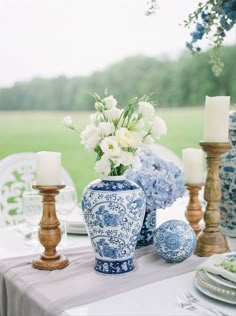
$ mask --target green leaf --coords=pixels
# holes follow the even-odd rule
[[[6,182],[4,186],[6,186],[10,188],[11,187],[14,182],[15,184],[15,181],[9,181],[7,182]]]
[[[8,212],[8,213],[10,216],[14,216],[17,215],[17,208],[13,209],[10,209]]]
[[[14,175],[14,176],[16,180],[16,181],[21,182],[23,182],[22,178],[22,174],[17,171],[19,170],[15,170],[15,172],[14,170],[12,174]]]
[[[14,197],[9,197],[7,200],[8,203],[16,203],[17,201],[18,200]]]

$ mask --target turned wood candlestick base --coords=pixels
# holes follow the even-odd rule
[[[64,256],[59,254],[56,250],[56,247],[59,243],[61,239],[61,231],[59,227],[60,223],[58,219],[56,214],[55,203],[55,195],[59,194],[59,190],[65,187],[64,185],[50,186],[41,186],[37,185],[32,187],[38,190],[43,197],[43,214],[40,223],[40,228],[38,234],[40,242],[45,248],[44,252],[39,258],[34,260],[32,264],[33,267],[38,269],[49,270],[61,269],[67,266],[69,263],[68,259]]]
[[[219,226],[220,220],[220,213],[218,207],[218,203],[221,198],[221,188],[219,176],[219,167],[221,159],[221,155],[227,152],[230,147],[230,143],[222,143],[200,142],[200,144],[203,149],[207,154],[207,160],[208,172],[204,190],[204,198],[207,202],[207,206],[204,215],[205,229],[198,236],[197,240],[197,244],[195,254],[199,256],[209,256],[218,253],[218,254],[228,252],[229,248],[225,237],[220,230]]]
[[[196,234],[197,236],[201,231],[201,227],[200,229],[199,223],[203,216],[203,213],[200,202],[198,198],[198,194],[202,187],[202,184],[186,184],[186,186],[189,192],[190,197],[189,202],[187,206],[187,208],[185,212],[185,216],[191,226]]]

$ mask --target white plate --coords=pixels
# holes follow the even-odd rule
[[[195,278],[194,281],[195,281],[195,285],[199,291],[208,296],[217,300],[222,301],[226,303],[232,304],[236,305],[236,296],[231,296],[227,295],[225,289],[221,288],[223,287],[213,285],[207,282],[202,276],[203,271],[198,271],[200,278],[203,282],[200,283],[196,274]],[[225,296],[226,294],[227,296],[227,297]]]
[[[210,279],[219,284],[224,286],[229,287],[236,290],[236,284],[235,284],[232,282],[222,277],[223,276],[213,274],[209,272],[205,271],[205,272],[209,279]]]
[[[82,212],[81,208],[79,206],[75,206],[77,207],[73,210],[73,212],[69,217],[68,215],[67,224],[67,230],[69,234],[87,235],[87,231]]]

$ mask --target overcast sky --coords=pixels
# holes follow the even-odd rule
[[[36,76],[51,77],[63,74],[68,76],[89,74],[123,58],[130,55],[143,54],[151,56],[158,56],[167,54],[173,57],[185,49],[185,42],[190,39],[189,35],[190,31],[179,25],[196,7],[197,0],[157,0],[160,8],[154,16],[145,17],[145,11],[147,0],[0,0],[0,86],[8,86],[19,80],[28,80]],[[235,29],[228,33],[226,43],[230,44],[235,43]]]

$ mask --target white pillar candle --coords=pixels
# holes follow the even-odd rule
[[[61,183],[61,153],[57,152],[49,152],[44,151],[36,153],[36,184],[38,185],[51,186],[56,185],[60,185]]]
[[[210,97],[206,96],[205,105],[204,128],[204,142],[228,142],[229,119],[230,100],[230,96],[224,96]]]
[[[202,150],[201,149],[189,148],[185,148],[187,149],[183,149],[182,153],[183,157],[183,167],[185,183],[190,184],[202,184],[204,181],[204,155]]]

